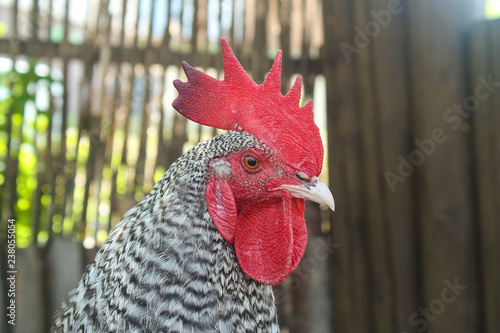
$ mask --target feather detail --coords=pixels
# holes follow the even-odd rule
[[[210,161],[239,149],[250,147],[264,150],[268,149],[252,135],[243,132],[226,134],[201,142],[174,163],[146,197],[131,210],[110,235],[98,253],[94,263],[88,267],[78,286],[63,304],[57,316],[52,332],[115,332],[234,332],[239,331],[266,332],[279,332],[279,327],[271,287],[251,279],[240,268],[233,245],[224,240],[214,225],[206,206],[205,195]]]

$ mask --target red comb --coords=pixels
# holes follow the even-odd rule
[[[173,106],[176,110],[189,119],[200,124],[227,130],[245,131],[253,135],[270,147],[286,161],[288,165],[311,176],[318,176],[321,170],[323,158],[323,147],[318,128],[313,121],[312,100],[301,108],[299,104],[301,93],[301,76],[297,78],[290,91],[284,96],[280,93],[282,59],[281,50],[277,55],[273,65],[263,84],[258,86],[247,74],[235,56],[224,37],[221,41],[224,70],[224,81],[217,80],[183,62],[183,68],[189,81],[174,80],[174,85],[179,92],[177,99],[173,102]]]

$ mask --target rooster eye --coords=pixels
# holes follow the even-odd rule
[[[251,171],[254,171],[258,169],[260,165],[260,163],[258,159],[252,156],[246,156],[244,157],[243,158],[243,163],[246,168]]]

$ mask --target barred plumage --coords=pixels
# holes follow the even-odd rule
[[[175,162],[156,185],[150,194],[128,212],[103,245],[96,257],[95,262],[88,267],[79,284],[78,288],[71,292],[57,316],[53,332],[279,332],[272,288],[252,279],[243,272],[238,263],[233,245],[224,240],[216,229],[207,209],[205,195],[209,164],[214,158],[227,155],[236,150],[252,148],[271,154],[271,150],[249,133],[242,132],[221,135],[200,143]]]

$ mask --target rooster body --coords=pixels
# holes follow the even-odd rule
[[[201,142],[176,161],[144,199],[127,213],[100,249],[93,264],[88,267],[77,287],[63,304],[57,316],[53,332],[278,332],[279,328],[271,285],[280,284],[298,265],[306,248],[307,232],[304,218],[305,198],[334,208],[333,198],[328,188],[317,177],[322,170],[323,150],[319,130],[313,122],[312,102],[300,108],[300,77],[286,96],[280,94],[281,56],[280,51],[265,82],[259,86],[249,78],[223,38],[222,42],[225,76],[223,81],[216,80],[184,63],[188,82],[174,81],[179,95],[172,105],[184,116],[201,124],[234,131]]]

